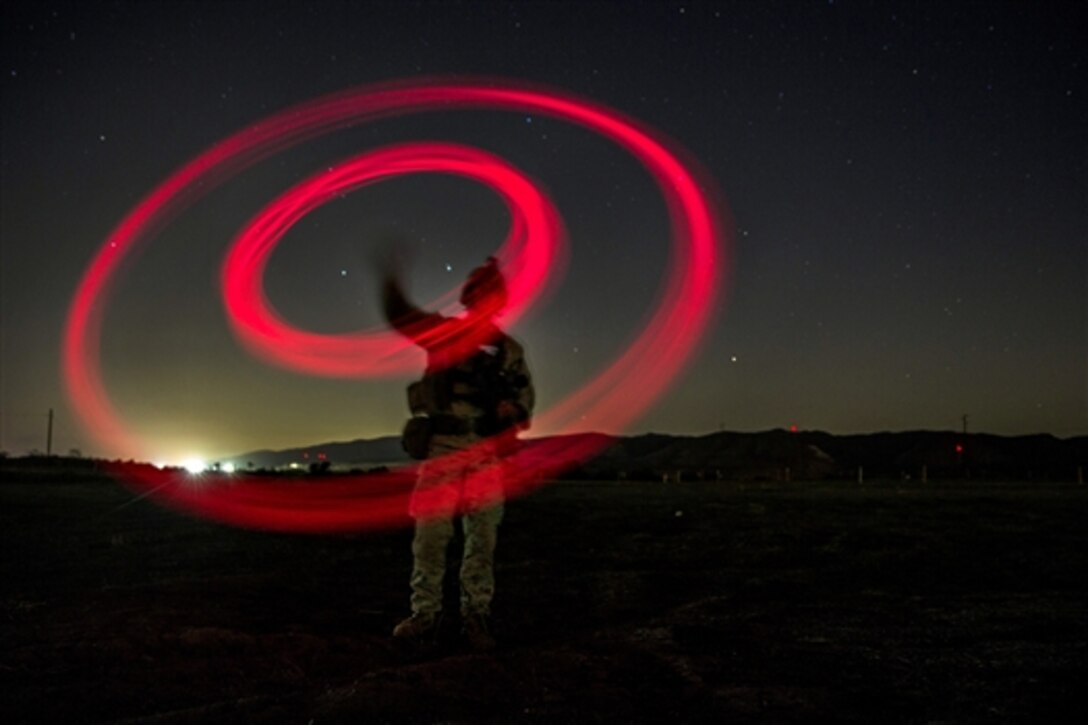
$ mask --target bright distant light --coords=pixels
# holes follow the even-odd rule
[[[234,473],[236,469],[235,465],[231,462],[227,462],[222,465],[222,471],[229,474]]]
[[[184,461],[182,465],[185,470],[192,474],[199,474],[206,470],[207,464],[202,460],[193,458]]]

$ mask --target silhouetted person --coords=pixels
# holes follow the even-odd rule
[[[464,549],[460,572],[460,604],[463,634],[474,649],[489,649],[495,645],[489,630],[490,607],[494,592],[494,556],[498,526],[503,514],[503,456],[515,442],[518,431],[528,427],[535,395],[521,345],[500,330],[493,321],[508,301],[505,281],[494,258],[470,273],[459,296],[465,315],[452,318],[420,310],[406,299],[396,269],[386,268],[382,288],[384,313],[394,328],[427,350],[427,366],[423,379],[409,387],[409,403],[414,417],[406,428],[404,445],[414,457],[422,459],[409,511],[416,520],[412,549],[411,616],[399,623],[393,631],[394,638],[418,641],[435,633],[441,614],[448,544],[454,533],[454,519],[460,515],[464,536]]]

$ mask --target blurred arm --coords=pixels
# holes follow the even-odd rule
[[[442,322],[441,316],[423,311],[408,300],[401,282],[403,277],[402,270],[406,262],[407,252],[403,244],[390,242],[379,254],[375,262],[380,274],[381,284],[382,310],[387,321],[400,333],[417,342],[429,329]]]
[[[428,321],[428,314],[419,309],[408,300],[396,275],[387,273],[382,284],[382,295],[383,311],[386,318],[393,327],[403,334],[410,336]]]

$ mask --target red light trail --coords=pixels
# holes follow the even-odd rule
[[[349,159],[300,183],[265,207],[238,236],[228,254],[222,272],[222,290],[228,316],[238,337],[254,352],[270,362],[306,373],[337,377],[368,377],[416,371],[421,367],[419,348],[402,336],[386,329],[339,336],[311,334],[291,327],[272,310],[264,294],[261,277],[268,257],[287,230],[305,215],[327,201],[368,184],[402,174],[432,172],[460,175],[486,183],[504,198],[512,218],[509,234],[496,255],[507,278],[509,301],[503,317],[511,325],[535,299],[550,275],[559,272],[564,258],[560,218],[548,198],[528,179],[501,159],[476,149],[443,143],[417,143],[384,148]],[[453,290],[425,307],[444,307],[456,301],[458,290]]]
[[[100,377],[99,343],[107,298],[122,261],[206,193],[259,160],[326,133],[376,119],[428,111],[497,110],[544,115],[587,128],[625,149],[648,170],[666,201],[671,224],[672,252],[661,302],[637,338],[615,361],[573,393],[536,416],[536,424],[558,435],[526,446],[507,462],[506,495],[516,496],[600,451],[599,437],[563,438],[581,430],[623,430],[665,391],[690,357],[710,319],[726,265],[727,238],[715,208],[700,187],[709,183],[660,136],[613,110],[566,94],[491,80],[487,83],[415,82],[358,88],[286,109],[218,143],[178,170],[142,200],[109,236],[89,266],[74,295],[64,335],[62,370],[77,415],[102,445],[122,456],[133,456],[143,447],[112,405]],[[384,148],[358,156],[299,184],[272,202],[239,234],[223,265],[223,297],[233,328],[245,345],[264,359],[311,374],[356,377],[402,373],[413,359],[405,342],[378,331],[325,337],[292,329],[277,316],[265,299],[260,274],[269,253],[291,224],[335,194],[399,174],[433,172],[460,174],[487,184],[503,197],[514,220],[499,255],[511,280],[511,319],[524,312],[564,258],[560,221],[547,197],[513,167],[488,153],[451,144],[419,143]],[[411,469],[298,486],[279,479],[248,476],[197,486],[183,473],[129,465],[118,469],[121,479],[163,501],[198,514],[237,525],[291,531],[345,530],[400,525],[407,510]]]

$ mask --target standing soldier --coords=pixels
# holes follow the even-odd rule
[[[494,257],[470,273],[459,296],[466,314],[453,318],[420,310],[406,299],[396,270],[387,268],[382,287],[384,314],[395,329],[425,349],[428,363],[422,380],[409,386],[409,405],[414,416],[405,429],[404,446],[413,457],[423,459],[408,511],[416,521],[412,547],[411,616],[399,623],[393,631],[394,638],[416,642],[435,633],[442,610],[442,589],[448,546],[454,532],[453,518],[460,515],[464,536],[464,549],[460,572],[462,632],[472,649],[485,650],[495,647],[488,623],[494,588],[494,554],[498,526],[503,514],[503,457],[516,443],[517,431],[527,429],[534,402],[534,393],[522,346],[499,329],[493,321],[507,302],[506,284]]]

